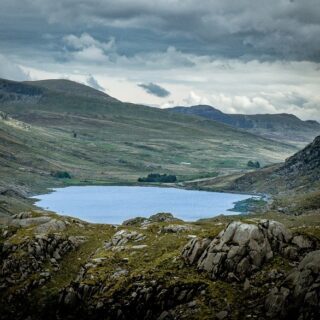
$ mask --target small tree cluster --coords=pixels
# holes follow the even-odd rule
[[[155,173],[151,173],[146,177],[140,177],[138,180],[138,182],[157,182],[168,183],[172,183],[177,181],[177,177],[175,175],[171,175]]]
[[[247,166],[251,168],[260,168],[260,163],[257,161],[250,161],[252,160],[248,161]]]
[[[51,174],[52,177],[64,179],[71,179],[71,175],[68,172],[64,171],[52,171]]]

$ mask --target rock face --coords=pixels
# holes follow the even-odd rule
[[[238,279],[242,280],[255,271],[261,268],[262,265],[273,257],[275,252],[294,259],[298,256],[299,252],[312,249],[313,245],[312,241],[301,236],[293,238],[292,234],[279,222],[266,220],[261,220],[257,225],[238,222],[231,222],[216,238],[211,241],[207,239],[192,239],[184,248],[182,254],[183,259],[189,264],[196,264],[198,269],[207,272],[212,279],[222,278],[225,279]]]
[[[266,297],[265,304],[266,313],[269,318],[276,319],[284,318],[289,319],[297,319],[297,315],[299,315],[299,320],[316,319],[320,319],[320,249],[307,254],[296,269],[295,269],[289,274],[280,288],[276,287],[272,289],[268,296]]]
[[[34,278],[31,282],[27,282],[25,286],[21,288],[20,295],[28,291],[31,287],[35,287],[42,284],[50,277],[50,273],[44,272],[43,268],[45,263],[50,263],[55,271],[59,269],[59,265],[58,261],[68,252],[74,250],[84,239],[81,237],[67,237],[56,234],[50,235],[40,235],[33,237],[35,238],[28,239],[17,245],[6,242],[0,247],[0,289],[4,289],[17,284],[24,282],[33,274],[39,275],[38,279]]]
[[[180,305],[184,306],[184,310],[194,307],[196,303],[193,299],[206,287],[202,284],[197,283],[191,284],[182,284],[171,286],[164,286],[159,282],[154,280],[146,282],[133,280],[133,285],[129,290],[124,292],[121,296],[117,296],[112,299],[106,300],[102,303],[96,302],[92,305],[90,315],[86,314],[88,309],[80,310],[76,310],[79,306],[84,307],[90,301],[89,297],[96,293],[102,292],[107,289],[103,284],[92,286],[75,283],[61,292],[60,299],[60,304],[58,307],[59,318],[64,319],[69,314],[70,310],[75,313],[74,319],[117,319],[121,320],[128,319],[182,319],[180,314],[175,311]]]

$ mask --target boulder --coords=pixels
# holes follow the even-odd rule
[[[112,247],[120,247],[129,242],[129,241],[138,242],[143,240],[147,237],[143,234],[139,233],[135,231],[130,231],[126,229],[122,229],[115,233],[109,242],[105,243],[105,248],[108,249]]]
[[[253,271],[261,266],[266,261],[270,259],[273,255],[268,239],[262,230],[257,225],[241,223],[242,222],[233,222],[212,241],[203,253],[197,263],[199,271],[200,270],[208,271],[212,279],[221,278],[227,278],[228,274],[230,273],[234,274],[241,279],[243,279]]]
[[[34,225],[40,225],[48,222],[52,219],[50,217],[42,216],[43,217],[27,218],[19,218],[11,220],[10,224],[11,226],[20,227],[28,227]]]
[[[192,226],[186,225],[175,224],[171,224],[163,227],[162,226],[161,233],[178,233],[192,230],[193,228]]]
[[[182,257],[187,264],[196,264],[198,269],[207,272],[212,279],[222,278],[243,280],[255,271],[261,268],[263,264],[274,256],[275,252],[294,260],[298,259],[301,252],[314,246],[311,240],[303,236],[297,236],[293,237],[290,231],[286,229],[284,225],[275,221],[265,220],[261,220],[256,224],[249,224],[236,221],[229,224],[217,237],[212,240],[195,238],[190,240],[184,248],[182,252]]]
[[[299,320],[310,319],[319,319],[320,315],[320,249],[307,254],[299,264],[287,277],[280,288],[274,287],[267,296],[265,300],[265,306],[267,317],[274,319],[298,319],[299,315]]]
[[[63,221],[55,219],[51,219],[51,220],[45,223],[38,226],[35,231],[37,233],[48,233],[49,231],[52,232],[62,231],[66,229],[66,225]]]
[[[182,256],[185,261],[190,265],[197,261],[208,246],[210,244],[211,240],[206,238],[206,239],[193,238],[184,248],[182,252]]]

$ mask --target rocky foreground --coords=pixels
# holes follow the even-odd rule
[[[87,224],[74,218],[62,217],[38,211],[18,213],[7,226],[0,228],[0,289],[1,319],[223,319],[320,319],[320,252],[319,239],[320,231],[317,222],[310,218],[304,218],[304,224],[297,218],[266,214],[264,220],[259,216],[239,216],[235,222],[226,217],[192,223],[186,223],[168,214],[153,215],[149,219],[138,218],[127,221],[121,226]],[[283,224],[273,219],[279,217]]]

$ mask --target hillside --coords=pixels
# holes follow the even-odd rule
[[[234,183],[234,188],[244,190],[260,190],[262,191],[267,190],[272,193],[276,193],[285,191],[288,192],[294,192],[299,190],[300,193],[304,191],[317,190],[320,186],[320,135],[314,139],[314,141],[303,149],[287,159],[282,165],[259,170],[257,172],[249,173],[240,178],[236,179]]]
[[[18,186],[26,192],[37,191],[45,186],[86,183],[136,183],[138,178],[153,172],[175,174],[180,181],[203,176],[213,176],[238,170],[247,170],[247,160],[257,160],[264,164],[279,162],[296,151],[293,147],[250,134],[213,121],[176,114],[153,108],[120,102],[98,91],[73,82],[56,80],[24,83],[0,80],[0,110],[2,114],[0,121],[0,143],[1,179],[0,186],[5,189]],[[58,179],[51,176],[51,171],[67,171],[73,179]]]
[[[208,176],[215,176],[236,191],[265,191],[265,187],[274,193],[301,190],[316,192],[319,179],[319,138],[303,150],[291,156],[297,150],[291,146],[251,134],[214,121],[121,102],[72,82],[61,88],[60,81],[49,81],[49,86],[1,81],[0,100],[0,291],[1,319],[154,319],[240,319],[247,318],[268,319],[297,319],[302,314],[307,314],[309,319],[317,319],[318,303],[300,303],[300,299],[319,298],[318,288],[308,284],[319,282],[320,233],[318,208],[314,206],[315,202],[299,202],[300,210],[307,211],[308,215],[290,216],[273,210],[259,214],[220,217],[190,223],[177,219],[168,213],[160,213],[147,218],[130,219],[119,226],[104,224],[94,224],[42,210],[32,205],[25,196],[43,191],[50,187],[77,184],[137,183],[137,178],[152,172],[176,174],[179,181],[197,178],[200,182]],[[269,167],[248,174],[247,163],[248,159],[257,160]],[[306,278],[307,266],[315,271]],[[274,164],[290,156],[284,164]],[[275,199],[277,207],[284,205]],[[58,178],[57,171],[65,178]],[[234,180],[235,174],[242,177]]]
[[[266,193],[272,195],[274,201],[273,208],[289,214],[301,214],[310,211],[315,211],[320,212],[320,136],[318,136],[308,145],[303,149],[287,159],[281,164],[276,164],[248,173],[238,173],[210,179],[204,179],[199,181],[187,182],[185,186],[211,190],[219,190],[241,192]]]
[[[310,120],[306,121],[301,120],[295,116],[290,114],[258,114],[254,115],[236,114],[226,114],[215,108],[207,105],[195,105],[197,106],[185,107],[175,107],[168,110],[170,111],[185,114],[198,116],[213,120],[263,136],[272,139],[299,145],[301,147],[312,141],[314,137],[320,134],[320,125],[318,122]]]

